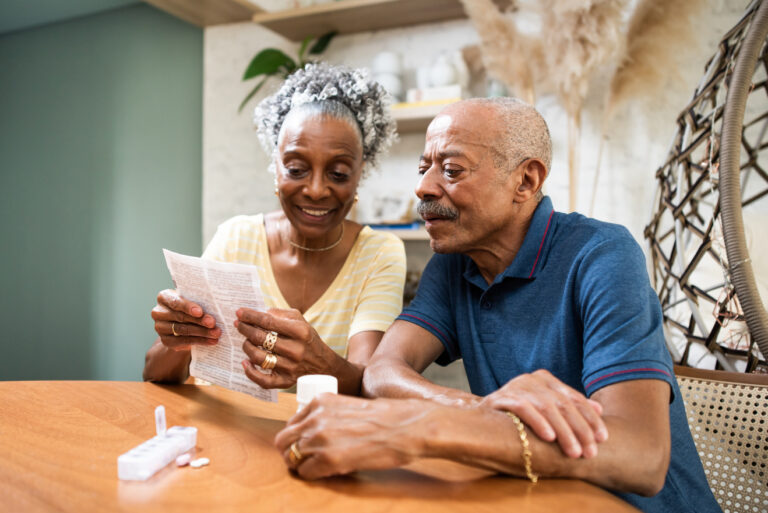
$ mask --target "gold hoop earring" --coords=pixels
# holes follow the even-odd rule
[[[277,187],[275,187],[274,193],[276,197],[279,197],[279,191]]]
[[[358,202],[359,198],[358,194],[356,193],[354,197],[354,201],[355,203]]]

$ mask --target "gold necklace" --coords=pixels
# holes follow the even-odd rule
[[[315,252],[319,252],[326,251],[332,249],[338,245],[342,241],[344,233],[344,225],[342,220],[341,229],[341,233],[339,238],[335,242],[328,246],[321,248],[311,248],[300,245],[291,240],[289,236],[288,240],[289,244],[294,247],[306,251]]]

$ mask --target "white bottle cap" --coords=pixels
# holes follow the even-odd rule
[[[322,393],[329,393],[338,394],[338,383],[336,377],[328,375],[306,375],[298,378],[297,383],[297,391],[296,398],[298,405],[297,411],[300,411],[303,407],[307,405],[318,395]]]

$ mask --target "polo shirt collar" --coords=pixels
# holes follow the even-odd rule
[[[512,263],[495,279],[493,283],[498,283],[507,278],[513,278],[532,279],[536,277],[549,250],[549,239],[547,235],[551,232],[554,213],[552,202],[546,195],[539,203],[535,211],[522,245]],[[464,274],[465,279],[482,288],[489,286],[482,277],[474,261],[470,259]]]

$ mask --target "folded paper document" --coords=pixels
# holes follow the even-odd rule
[[[256,267],[246,265],[216,262],[179,254],[163,249],[166,262],[177,290],[183,297],[200,305],[204,311],[214,317],[223,334],[215,346],[193,346],[190,375],[229,389],[246,393],[265,401],[277,402],[277,391],[263,389],[245,375],[241,363],[247,357],[241,348],[246,338],[234,327],[237,309],[244,307],[262,311],[266,310]]]

